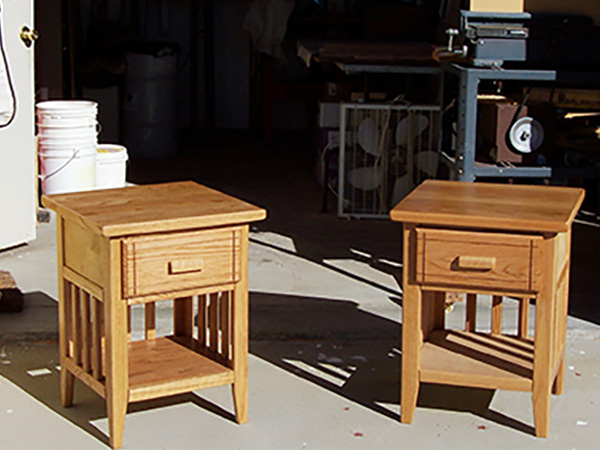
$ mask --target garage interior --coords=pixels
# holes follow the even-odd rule
[[[187,397],[142,405],[133,411],[127,438],[133,448],[186,446],[199,437],[192,428],[220,430],[206,437],[207,447],[245,447],[390,448],[403,440],[409,446],[478,448],[498,438],[499,446],[534,446],[528,398],[478,390],[433,388],[421,394],[422,418],[411,427],[399,427],[398,414],[397,334],[401,331],[401,225],[388,220],[388,211],[423,179],[435,178],[477,182],[556,185],[586,188],[586,199],[574,225],[568,325],[569,346],[567,392],[552,409],[557,446],[585,446],[597,440],[596,413],[600,314],[594,303],[600,291],[597,274],[600,219],[599,165],[600,113],[600,11],[586,0],[525,0],[523,9],[533,15],[510,23],[505,29],[526,28],[529,34],[520,44],[489,50],[493,57],[471,55],[478,39],[463,39],[466,2],[451,0],[280,0],[203,0],[43,0],[35,4],[35,100],[86,99],[99,102],[100,142],[122,144],[128,149],[127,182],[136,184],[192,180],[268,209],[268,219],[251,228],[251,344],[251,394],[266,399],[257,409],[256,424],[272,421],[273,427],[237,428],[228,413],[227,395],[218,390],[199,400]],[[84,411],[60,409],[53,349],[40,341],[56,339],[56,284],[52,217],[41,210],[37,241],[0,252],[2,268],[11,271],[26,296],[23,316],[0,314],[0,336],[8,342],[0,357],[15,362],[0,372],[17,389],[6,394],[18,399],[23,391],[38,401],[27,412],[43,411],[44,426],[58,429],[76,445],[91,448],[105,442],[106,419],[91,395],[84,394]],[[127,61],[130,54],[143,55],[150,66],[165,56],[173,60],[167,76],[132,77]],[[484,71],[476,92],[467,91],[479,111],[468,117],[461,99],[462,68]],[[136,121],[136,97],[149,87],[173,102],[143,98],[147,108],[158,111],[149,124]],[[182,412],[176,445],[167,432],[146,433],[148,416],[158,429],[173,410]],[[305,398],[327,411],[337,422],[321,428],[313,416],[296,415]],[[414,106],[433,110],[422,130],[404,122]],[[49,445],[18,431],[9,443],[60,449],[63,439]],[[369,117],[388,138],[372,137],[376,149],[361,141]],[[45,385],[23,373],[37,364],[53,369]],[[448,321],[465,314],[465,301],[460,298],[448,308]],[[272,412],[281,396],[295,393],[278,420]],[[339,412],[355,414],[344,428],[337,423]],[[269,380],[284,373],[281,384],[268,395]],[[155,133],[144,143],[137,137],[148,128]],[[523,405],[524,415],[513,420],[515,405]],[[340,381],[339,369],[349,370],[347,385]],[[256,27],[260,24],[272,39],[266,42]],[[22,350],[21,345],[30,345],[37,360]],[[370,351],[375,355],[368,362],[361,359]],[[64,417],[76,426],[64,428]],[[480,433],[466,442],[466,433]],[[303,424],[297,433],[291,422]],[[417,112],[417,125],[426,113]]]

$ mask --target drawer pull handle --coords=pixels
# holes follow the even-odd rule
[[[457,265],[459,270],[487,271],[493,270],[495,266],[496,261],[496,257],[487,257],[465,256],[459,256],[457,259]]]
[[[168,267],[169,274],[173,275],[189,273],[200,272],[204,269],[204,260],[198,260],[171,261],[170,260]]]

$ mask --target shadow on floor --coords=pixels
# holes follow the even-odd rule
[[[353,220],[339,219],[333,211],[321,213],[322,190],[315,175],[314,164],[314,144],[308,132],[284,132],[276,134],[273,145],[267,146],[255,135],[245,132],[229,132],[195,137],[195,142],[189,142],[173,157],[159,160],[145,159],[133,160],[129,168],[129,180],[140,184],[181,180],[193,180],[266,208],[269,213],[267,220],[253,225],[253,230],[273,232],[292,239],[296,249],[296,255],[318,263],[337,258],[358,259],[394,276],[394,269],[380,262],[389,260],[398,266],[402,260],[401,224],[385,219],[373,220]],[[600,221],[596,216],[591,225],[576,224],[573,229],[571,288],[569,314],[580,319],[600,325],[600,310],[595,307],[595,300],[600,294],[600,279],[597,275],[597,268],[600,264]]]
[[[361,310],[356,302],[252,292],[250,296],[250,311],[251,353],[299,377],[396,421],[400,420],[401,356],[400,338],[402,331],[401,324]],[[532,435],[536,434],[533,427],[488,408],[495,392],[490,390],[427,384],[422,384],[417,407],[467,412],[505,426]]]
[[[58,335],[58,314],[57,301],[42,291],[32,291],[23,294],[24,306],[22,311],[13,313],[6,313],[0,314],[0,342],[11,340],[11,342],[56,339]],[[2,338],[4,334],[6,339]]]

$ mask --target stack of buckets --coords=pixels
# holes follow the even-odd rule
[[[42,191],[46,195],[106,188],[121,187],[125,186],[125,176],[127,152],[124,147],[116,145],[98,144],[97,103],[90,101],[62,101],[58,100],[41,102],[36,105],[38,150],[40,165],[40,175]]]

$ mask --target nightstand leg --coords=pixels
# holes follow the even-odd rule
[[[547,437],[549,429],[551,390],[553,361],[554,357],[552,341],[555,337],[554,317],[555,309],[555,297],[556,293],[553,275],[554,248],[552,240],[545,240],[542,247],[543,263],[542,273],[544,282],[541,291],[536,300],[535,313],[534,364],[533,373],[533,407],[536,437]]]
[[[120,297],[121,290],[119,241],[110,242],[110,262],[109,289],[104,299],[106,352],[106,403],[109,429],[110,445],[114,450],[122,446],[128,399],[128,313],[127,302]]]
[[[563,354],[552,388],[552,394],[557,395],[561,395],[564,391],[564,371],[565,359],[565,355]]]
[[[247,423],[248,419],[248,233],[249,229],[248,226],[242,226],[240,259],[241,263],[241,274],[240,281],[235,287],[233,293],[233,309],[232,313],[233,329],[233,358],[234,380],[232,389],[236,418],[237,423],[242,424]]]
[[[417,402],[419,389],[419,360],[421,328],[421,291],[416,287],[410,286],[404,288],[403,299],[402,340],[402,370],[401,393],[401,423],[412,423]]]
[[[63,249],[64,221],[59,215],[57,222],[56,229],[57,263],[58,269],[58,287],[59,301],[58,308],[59,342],[59,354],[61,367],[60,380],[61,402],[64,407],[69,407],[73,405],[74,385],[74,375],[66,369],[66,361],[69,355],[69,342],[70,336],[69,329],[71,321],[70,317],[71,293],[70,283],[64,278],[63,273],[64,258]]]
[[[402,360],[401,383],[401,423],[412,423],[417,402],[419,389],[419,371],[420,349],[423,338],[423,333],[428,331],[421,329],[427,324],[423,324],[423,295],[419,287],[411,283],[414,275],[410,272],[415,269],[410,266],[410,261],[415,261],[416,238],[414,225],[405,223],[403,231],[403,244],[404,248],[403,255],[404,266],[403,271],[402,323]]]

